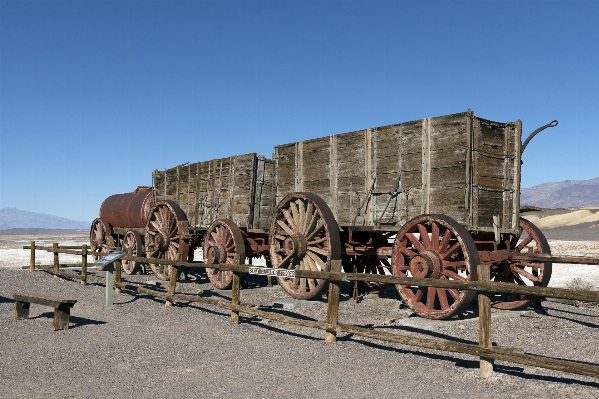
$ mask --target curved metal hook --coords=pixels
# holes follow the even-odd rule
[[[532,132],[524,142],[521,149],[521,154],[523,153],[526,147],[533,137],[540,132],[550,127],[554,127],[558,125],[558,121],[557,120],[553,120],[553,121],[539,128]]]

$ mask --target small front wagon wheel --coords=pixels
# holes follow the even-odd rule
[[[235,255],[239,255],[240,263],[245,263],[245,245],[242,233],[240,229],[233,221],[226,219],[221,219],[213,222],[209,227],[206,233],[203,247],[204,261],[210,264],[233,264]],[[222,290],[231,288],[233,279],[233,272],[229,271],[223,271],[212,268],[206,268],[207,276],[214,287]]]
[[[131,251],[132,256],[139,257],[144,257],[143,247],[143,243],[141,235],[137,231],[131,230],[126,232],[126,233],[123,239],[122,249],[127,252]],[[122,260],[122,267],[124,272],[129,275],[134,274],[141,272],[142,268],[142,264],[138,262],[134,261],[126,260]]]
[[[149,216],[145,231],[145,248],[147,257],[169,260],[177,260],[178,254],[182,254],[186,257],[180,259],[186,262],[189,251],[189,243],[183,236],[188,233],[188,222],[184,213],[177,204],[170,200],[166,200],[156,204],[152,209]],[[173,269],[171,265],[157,263],[149,265],[156,277],[162,280],[169,281],[171,270]]]
[[[105,221],[103,219],[97,218],[92,223],[90,231],[90,243],[92,258],[94,262],[106,255],[101,256],[96,254],[102,253],[107,254],[114,246],[114,240],[112,236],[112,230],[110,225]]]
[[[292,193],[282,199],[273,213],[269,234],[270,256],[272,267],[300,270],[323,271],[330,271],[331,260],[340,260],[341,248],[339,230],[336,220],[325,201],[317,195],[312,193]],[[298,299],[312,299],[322,295],[327,285],[326,280],[309,278],[292,278],[276,277],[280,286],[292,297]]]
[[[466,229],[450,217],[442,215],[421,215],[407,222],[397,234],[392,253],[392,274],[401,277],[431,278],[461,281],[476,280],[479,257],[474,241]],[[475,291],[396,284],[397,290],[404,301],[414,312],[423,317],[431,319],[445,319],[461,313],[470,303],[476,293]]]

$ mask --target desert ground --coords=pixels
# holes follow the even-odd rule
[[[496,362],[493,377],[480,380],[477,358],[340,334],[338,342],[330,344],[323,343],[323,332],[242,315],[240,325],[231,325],[229,313],[215,306],[179,303],[167,309],[161,300],[127,291],[117,294],[113,307],[105,307],[105,287],[100,284],[82,285],[76,281],[54,277],[42,271],[31,272],[20,267],[29,264],[29,251],[21,248],[34,239],[38,245],[79,245],[87,242],[87,234],[54,236],[0,236],[0,328],[4,337],[0,342],[0,397],[21,398],[72,397],[126,397],[161,398],[232,397],[236,398],[275,397],[301,398],[306,397],[338,398],[401,397],[527,398],[532,397],[599,398],[599,379],[504,362]],[[542,312],[531,308],[515,311],[493,311],[492,328],[494,344],[522,349],[527,353],[598,364],[599,355],[598,310],[584,306],[544,301]],[[478,323],[475,301],[462,317],[450,320],[436,321],[421,319],[405,306],[393,290],[377,295],[367,295],[357,304],[351,297],[351,285],[342,284],[339,322],[422,337],[477,344],[478,340]],[[241,301],[263,310],[320,321],[326,316],[326,301],[297,301],[289,297],[278,286],[268,287],[255,276],[249,276],[247,288],[241,291]],[[33,291],[77,299],[69,330],[52,332],[52,309],[33,304],[29,320],[14,321],[13,291]],[[593,241],[594,226],[572,235],[562,219],[562,225],[541,228],[549,240],[553,255],[599,257],[599,237]],[[550,286],[565,287],[578,277],[599,289],[599,266],[554,264]],[[177,292],[220,298],[230,298],[230,291],[214,290],[203,272],[193,271],[186,282],[177,285]],[[168,285],[149,275],[125,276],[132,281],[162,291]],[[525,215],[540,225],[568,212]],[[37,251],[36,259],[43,264],[52,263],[52,254]],[[80,262],[80,257],[60,254],[61,263]]]

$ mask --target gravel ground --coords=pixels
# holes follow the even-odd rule
[[[443,398],[460,396],[464,398],[496,397],[503,398],[555,397],[599,398],[599,379],[501,362],[496,363],[494,376],[484,381],[479,378],[477,358],[427,350],[341,334],[337,343],[323,343],[324,332],[241,315],[241,324],[232,326],[228,312],[212,306],[179,303],[166,310],[162,301],[124,291],[115,297],[115,306],[104,307],[105,288],[101,285],[82,286],[79,282],[55,277],[41,271],[31,272],[14,268],[0,268],[0,328],[3,332],[0,348],[0,396],[7,398],[39,398],[56,397],[99,398],[228,397],[237,398],[318,397],[322,398],[419,397]],[[597,364],[599,357],[599,311],[545,301],[546,315],[531,310],[493,319],[493,341],[500,345],[523,348],[525,352]],[[394,292],[369,296],[358,304],[349,297],[350,286],[343,285],[339,321],[389,331],[405,332],[424,337],[476,343],[478,338],[478,319],[472,317],[460,320],[435,323],[432,328],[422,328],[413,323],[406,327],[404,321],[415,318],[401,303]],[[261,280],[249,279],[249,288],[242,290],[241,299],[262,309],[314,319],[324,319],[326,302],[293,301],[277,287],[262,287]],[[33,303],[29,320],[14,321],[13,291],[29,291],[71,297],[79,300],[72,311],[70,329],[52,332],[52,309]],[[202,274],[191,273],[189,282],[177,284],[177,292],[229,298],[229,292],[212,290]],[[131,280],[165,289],[165,283],[156,281],[152,275],[126,277]]]

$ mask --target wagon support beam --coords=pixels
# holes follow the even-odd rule
[[[496,251],[479,251],[479,256],[482,263],[489,264],[498,263],[508,261],[541,262],[563,263],[576,264],[599,265],[599,258],[587,257],[568,257],[537,253],[516,253],[505,250],[498,250]]]

